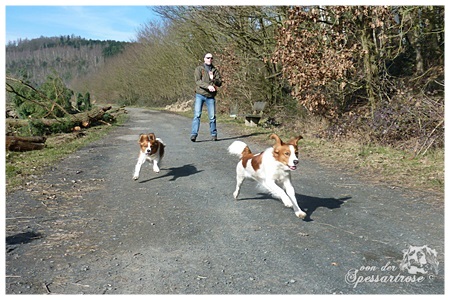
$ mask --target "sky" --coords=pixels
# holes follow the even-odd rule
[[[137,32],[142,26],[150,21],[157,21],[161,18],[147,6],[51,6],[47,5],[43,6],[29,6],[5,5],[5,17],[6,21],[5,32],[5,43],[22,39],[31,39],[43,36],[48,37],[73,35],[88,39],[102,40],[131,41],[136,40]]]
[[[2,6],[6,22],[0,25],[5,26],[0,41],[5,45],[19,39],[31,39],[43,36],[48,37],[66,35],[80,36],[87,39],[126,41],[136,40],[137,32],[146,22],[161,20],[160,16],[151,10],[152,5],[193,5],[206,4],[210,5],[225,4],[246,4],[246,0],[235,1],[211,0],[207,3],[203,1],[189,0],[109,0],[107,7],[101,0],[67,0],[63,1],[53,0],[4,0]],[[1,13],[0,19],[3,19]],[[57,5],[63,3],[65,5]]]
[[[66,35],[80,36],[87,39],[105,40],[130,41],[136,40],[137,32],[146,22],[160,20],[159,16],[151,10],[151,5],[186,5],[205,4],[203,1],[149,0],[108,0],[108,6],[102,6],[104,1],[94,0],[64,0],[64,6],[58,5],[58,0],[6,0],[4,11],[6,23],[0,25],[5,27],[2,37],[4,44],[21,39],[31,39],[43,36],[48,37]],[[212,5],[223,4],[227,5],[240,4],[250,4],[254,1],[242,0],[238,1],[210,0],[207,4]],[[272,1],[256,1],[259,5],[264,4],[269,4],[285,5],[299,2],[282,0]],[[308,4],[309,0],[302,0],[301,4]],[[321,2],[321,0],[316,0],[312,2]],[[326,2],[334,2],[329,0]]]

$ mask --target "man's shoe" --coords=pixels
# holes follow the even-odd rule
[[[217,136],[212,136],[212,141],[218,141],[218,140]]]
[[[190,138],[190,139],[192,142],[196,142],[196,137],[198,136],[192,135]]]

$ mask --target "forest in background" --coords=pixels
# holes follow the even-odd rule
[[[72,91],[82,94],[89,93],[94,101],[116,103],[122,105],[162,106],[194,98],[193,70],[203,59],[205,52],[214,53],[214,64],[220,69],[224,83],[217,96],[219,112],[226,113],[238,106],[240,114],[250,112],[252,103],[259,101],[267,101],[265,114],[285,125],[301,127],[307,121],[323,124],[315,134],[325,138],[354,138],[364,142],[388,145],[420,153],[432,148],[442,148],[444,144],[444,6],[298,6],[163,6],[152,8],[164,21],[144,24],[137,34],[136,42],[119,44],[112,41],[101,43],[79,39],[78,47],[70,44],[76,37],[53,39],[54,46],[32,40],[6,45],[7,74],[24,77],[37,85],[44,83],[47,75],[57,73]]]
[[[45,81],[47,76],[56,74],[69,85],[78,78],[82,78],[87,75],[99,71],[104,65],[107,59],[119,54],[123,51],[127,42],[88,40],[81,37],[72,35],[73,36],[47,37],[42,37],[30,40],[26,39],[15,41],[10,41],[6,46],[6,72],[11,76],[20,77],[20,79],[26,79],[34,84],[39,85]]]

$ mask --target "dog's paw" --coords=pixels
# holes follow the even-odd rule
[[[237,198],[239,194],[240,193],[235,191],[233,194],[234,199],[238,200],[237,199]]]
[[[133,180],[138,180],[139,176],[133,176]]]
[[[307,215],[305,212],[301,211],[299,211],[295,212],[295,213],[298,218],[305,219]]]

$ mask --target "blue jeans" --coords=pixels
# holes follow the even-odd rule
[[[200,124],[200,120],[202,113],[203,104],[206,103],[208,113],[210,128],[210,132],[211,136],[217,136],[216,119],[215,99],[204,96],[196,93],[194,108],[194,116],[192,124],[191,136],[197,136],[199,130]]]

